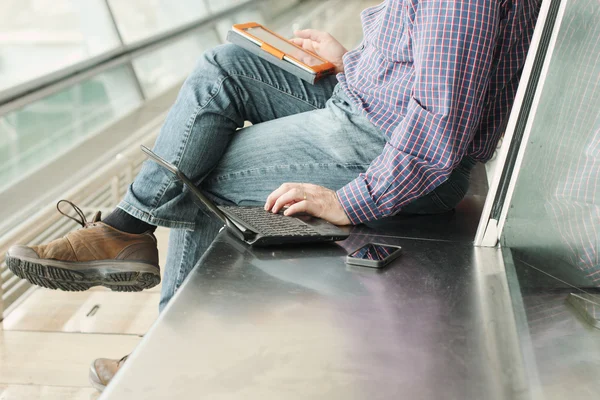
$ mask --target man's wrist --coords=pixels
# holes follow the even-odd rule
[[[337,200],[339,207],[345,216],[347,220],[347,225],[353,225],[353,224],[346,211],[336,191],[334,191],[334,195],[336,200]]]
[[[350,182],[345,186],[339,189],[336,193],[339,201],[347,216],[354,226],[363,222],[374,220],[383,217],[373,200],[368,194],[368,190],[364,182],[360,179],[356,179]]]
[[[335,72],[336,74],[340,73],[344,73],[344,68],[343,57],[348,53],[346,50],[346,54],[345,52],[340,59],[340,61],[336,63],[333,63],[335,67]]]

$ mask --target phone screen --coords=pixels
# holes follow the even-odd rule
[[[323,64],[325,63],[321,60],[316,58],[309,53],[295,46],[289,42],[276,36],[260,27],[254,27],[243,30],[262,40],[271,46],[277,49],[309,66],[315,66]]]
[[[374,244],[369,244],[357,250],[349,255],[351,258],[367,260],[382,261],[387,258],[393,253],[397,251],[401,251],[401,249],[397,247],[389,246]]]

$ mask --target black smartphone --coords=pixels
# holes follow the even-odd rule
[[[346,263],[350,264],[374,268],[381,268],[385,266],[401,255],[402,248],[399,246],[374,243],[369,243],[364,246],[349,254],[346,259]]]

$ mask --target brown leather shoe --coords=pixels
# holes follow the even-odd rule
[[[29,247],[19,245],[11,247],[6,254],[7,265],[14,274],[34,284],[48,288],[70,291],[82,291],[94,286],[102,285],[114,291],[139,291],[153,287],[160,283],[160,270],[158,264],[158,252],[156,239],[152,233],[134,234],[125,233],[101,222],[99,211],[91,222],[87,221],[82,211],[71,202],[61,200],[57,205],[58,210],[64,215],[79,222],[83,227],[45,245]],[[80,216],[81,220],[71,217],[59,209],[61,202],[66,202],[72,206]]]
[[[115,360],[102,358],[94,360],[90,366],[89,379],[92,386],[99,391],[102,392],[113,378],[128,358],[128,355],[119,360]]]

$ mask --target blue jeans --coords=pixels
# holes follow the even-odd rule
[[[303,182],[316,184],[337,190],[366,170],[373,159],[382,152],[386,139],[379,129],[370,123],[336,85],[338,80],[332,76],[311,85],[251,54],[233,45],[223,45],[205,53],[192,73],[185,82],[174,105],[168,115],[154,147],[156,153],[174,164],[218,204],[263,205],[268,195],[284,182]],[[147,160],[119,206],[122,210],[148,223],[172,228],[163,280],[160,306],[162,310],[215,238],[222,224],[195,204],[192,194],[173,175],[155,163]],[[403,211],[413,213],[437,213],[450,210],[462,199],[468,185],[468,165],[463,162],[461,166],[466,173],[451,179],[435,191],[407,206]],[[443,193],[439,189],[450,183],[454,184]],[[242,129],[246,120],[254,125]]]

